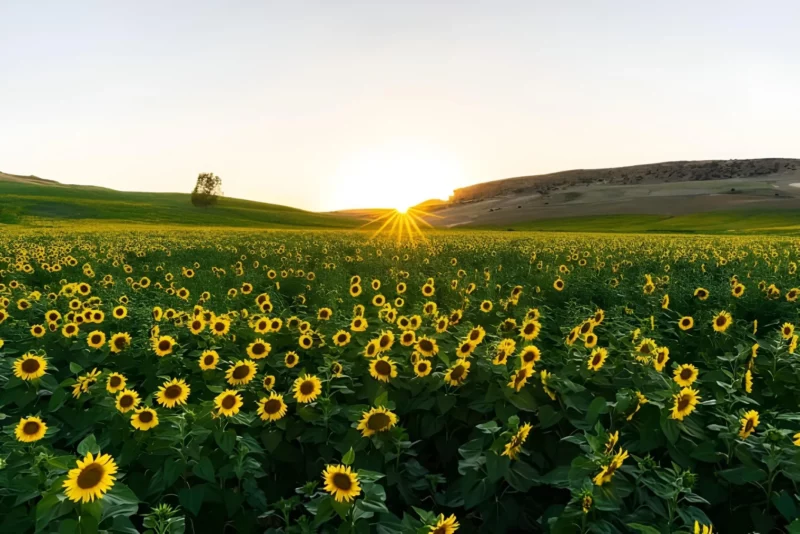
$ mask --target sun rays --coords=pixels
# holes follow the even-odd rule
[[[382,235],[389,239],[393,239],[399,244],[405,241],[415,244],[417,240],[424,241],[428,241],[419,225],[433,229],[432,225],[426,221],[423,217],[429,216],[441,218],[439,216],[414,208],[410,207],[402,211],[395,209],[365,223],[362,228],[377,224],[381,224],[368,239],[372,240]]]

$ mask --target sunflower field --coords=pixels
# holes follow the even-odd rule
[[[457,532],[643,533],[800,532],[800,355],[797,351],[800,240],[779,237],[661,236],[441,232],[409,244],[352,232],[78,228],[49,231],[14,230],[0,236],[0,532],[94,533],[301,532],[450,534]]]

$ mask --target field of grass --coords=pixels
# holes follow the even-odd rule
[[[0,180],[0,223],[9,225],[48,224],[80,221],[113,222],[125,222],[143,224],[166,224],[211,226],[284,228],[297,227],[344,228],[357,226],[361,223],[348,217],[314,213],[283,206],[222,197],[217,205],[209,208],[200,208],[192,206],[188,194],[123,192],[102,188],[78,186],[42,185]]]
[[[665,215],[646,215],[634,214],[555,218],[508,225],[504,227],[493,227],[497,229],[507,229],[550,232],[557,231],[574,232],[655,233],[682,233],[705,234],[733,233],[740,234],[757,233],[791,235],[800,234],[800,210],[748,210],[713,212],[671,216]]]
[[[630,534],[713,532],[797,532],[800,528],[800,440],[798,322],[800,240],[776,236],[684,236],[511,232],[434,232],[414,246],[349,231],[276,230],[89,226],[51,228],[48,232],[6,225],[0,243],[0,532],[92,533],[217,533],[221,532],[435,534],[521,532]]]

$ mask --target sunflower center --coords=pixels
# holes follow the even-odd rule
[[[420,362],[418,365],[418,369],[420,372],[424,372],[426,371],[428,367],[426,362]]]
[[[419,346],[421,350],[428,352],[432,350],[433,349],[433,345],[431,341],[426,339],[420,341]]]
[[[228,410],[234,407],[236,403],[236,397],[233,395],[229,395],[222,399],[221,405],[224,409],[228,409]]]
[[[179,385],[172,385],[168,386],[164,392],[165,397],[171,399],[176,399],[180,397],[182,393],[182,387]]]
[[[600,362],[602,358],[600,353],[596,354],[592,360],[592,364],[593,366],[597,366]]]
[[[526,378],[527,376],[527,372],[523,369],[516,374],[514,382],[516,386],[520,385]]]
[[[206,355],[204,359],[204,364],[207,365],[212,365],[214,361],[214,357],[211,355]]]
[[[344,343],[346,340],[347,339],[345,334],[340,334],[338,337],[338,341],[342,343]]]
[[[164,351],[169,350],[171,346],[170,342],[166,340],[161,340],[163,341],[160,341],[158,346],[160,350]]]
[[[351,478],[346,474],[342,473],[338,473],[333,476],[332,483],[340,490],[347,491],[352,487],[352,483]]]
[[[375,368],[376,372],[381,375],[388,376],[391,372],[391,365],[387,362],[383,360],[376,361]]]
[[[367,422],[367,426],[370,430],[379,431],[383,430],[385,428],[390,424],[391,420],[389,416],[383,413],[375,413],[369,417]]]
[[[39,432],[40,428],[40,424],[34,421],[30,421],[25,423],[22,430],[24,434],[29,435],[34,435]]]
[[[452,370],[451,375],[451,379],[457,381],[461,379],[465,372],[465,369],[463,365],[458,365]]]
[[[25,359],[21,365],[21,369],[26,373],[33,373],[39,370],[41,366],[39,362],[35,359]]]
[[[289,364],[291,364],[295,362],[295,357],[293,354],[289,354],[286,358],[286,362]]]
[[[97,463],[92,463],[81,471],[77,479],[77,484],[80,489],[90,489],[96,487],[103,478],[105,474],[104,467]]]
[[[153,416],[152,412],[148,411],[144,411],[139,414],[138,415],[139,421],[143,423],[148,423],[152,422],[153,418]]]
[[[686,409],[690,404],[690,397],[687,395],[683,395],[679,398],[677,406],[679,411],[682,411]]]
[[[264,412],[271,415],[279,412],[281,408],[281,402],[277,399],[269,399],[264,405]]]
[[[126,345],[126,339],[123,337],[119,337],[114,340],[114,343],[115,347],[120,349],[125,347]]]
[[[480,337],[480,333],[478,330],[474,330],[470,332],[469,339],[473,341],[475,341]]]
[[[686,368],[681,371],[680,376],[681,379],[686,380],[690,379],[692,375],[692,371],[693,370]]]
[[[311,381],[306,381],[302,382],[299,389],[301,394],[306,395],[310,395],[313,393],[314,389],[314,383]]]
[[[216,331],[220,332],[224,331],[225,326],[224,323],[218,322],[214,325],[215,332]]]
[[[130,395],[126,395],[122,397],[121,397],[119,402],[121,407],[126,408],[130,407],[134,402],[134,398]]]
[[[745,426],[745,432],[748,432],[752,430],[754,426],[753,421],[752,419],[748,419]]]
[[[98,344],[101,342],[101,338],[99,335],[96,335],[92,336],[91,340],[93,344]]]
[[[721,316],[716,319],[716,324],[719,326],[723,326],[725,323],[726,322],[725,317]]]
[[[531,324],[529,324],[525,326],[524,331],[525,334],[528,335],[532,334],[534,330],[534,326]]]
[[[381,337],[380,341],[380,345],[383,349],[384,348],[388,346],[390,341],[389,336],[385,335]]]
[[[249,373],[249,369],[246,365],[236,366],[232,374],[233,378],[238,380],[247,377]]]
[[[112,376],[109,381],[109,385],[113,388],[119,387],[121,383],[121,378],[117,376]]]

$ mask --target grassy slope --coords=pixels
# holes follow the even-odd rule
[[[314,213],[283,206],[223,197],[213,208],[196,208],[190,203],[189,194],[124,192],[94,187],[59,185],[41,185],[0,180],[0,224],[24,224],[34,221],[65,221],[90,220],[111,222],[126,221],[149,224],[176,224],[251,227],[320,227],[343,228],[358,226],[361,222],[346,217]]]
[[[684,233],[765,233],[800,234],[800,213],[796,210],[741,210],[690,214],[674,216],[656,215],[609,215],[550,219],[510,225],[506,227],[518,230],[549,231],[640,233],[641,232]]]

